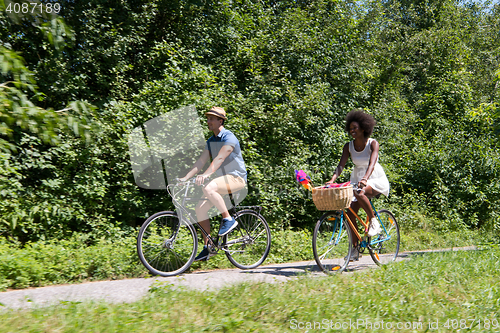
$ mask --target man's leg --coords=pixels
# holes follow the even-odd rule
[[[197,216],[197,220],[200,226],[210,235],[210,223],[208,215],[209,209],[214,205],[210,201],[206,200],[202,200],[204,199],[203,197],[196,206],[195,211]],[[202,236],[204,240],[204,246],[200,253],[195,257],[194,261],[203,261],[208,260],[210,254],[207,247],[208,242],[208,238],[202,231]]]
[[[210,223],[208,213],[209,209],[214,205],[208,200],[200,200],[195,209],[195,210],[197,217],[198,222],[203,229],[209,234],[210,234],[210,228],[211,230]],[[207,245],[208,241],[208,239],[203,232],[202,235],[204,240],[204,244]]]
[[[205,186],[203,190],[205,195],[216,207],[221,213],[223,217],[219,231],[219,236],[222,236],[228,233],[235,228],[239,223],[230,216],[224,200],[222,194],[234,193],[245,187],[245,181],[241,178],[230,175],[226,175],[215,179]]]
[[[203,191],[208,200],[221,212],[223,218],[228,218],[231,216],[230,215],[226,206],[224,200],[221,195],[218,191],[218,186],[216,182],[212,181],[203,188]]]

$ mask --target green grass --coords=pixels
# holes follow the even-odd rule
[[[0,244],[0,290],[45,286],[55,284],[76,283],[86,281],[106,280],[148,276],[148,272],[139,262],[135,247],[136,237],[130,237],[114,240],[102,240],[91,246],[84,246],[84,235],[76,235],[70,240],[41,242],[29,244],[24,247],[14,247],[4,242]],[[444,233],[422,230],[409,231],[401,231],[401,251],[405,251],[457,247],[480,244],[484,238],[480,232],[476,231],[450,232]],[[296,231],[288,230],[272,231],[272,242],[271,251],[264,264],[280,263],[296,261],[313,261],[312,246],[312,233],[307,230]],[[222,252],[206,262],[194,262],[190,271],[229,268],[234,268]]]
[[[308,325],[321,325],[322,329],[310,330],[319,332],[332,325],[354,325],[359,331],[369,331],[369,323],[380,326],[383,320],[385,327],[376,331],[424,332],[431,323],[440,325],[433,332],[448,332],[457,331],[452,325],[467,325],[469,332],[499,331],[500,267],[500,251],[497,247],[486,250],[434,253],[415,256],[412,260],[392,264],[380,269],[372,269],[356,273],[316,278],[306,275],[285,283],[269,284],[242,284],[215,291],[202,293],[188,290],[173,290],[168,284],[155,286],[148,297],[136,303],[112,305],[103,303],[74,303],[34,310],[0,312],[0,332],[126,332],[146,330],[150,332],[213,332],[305,332]],[[354,331],[354,329],[340,329],[337,331]],[[396,329],[396,325],[406,325],[401,329]],[[394,329],[386,329],[390,322]],[[408,329],[409,325],[415,325],[415,329]],[[490,328],[484,327],[489,322]]]
[[[466,230],[458,232],[438,232],[431,230],[400,231],[401,238],[400,247],[400,252],[430,249],[445,249],[455,247],[462,247],[481,244],[485,242],[485,235],[479,231]],[[264,264],[314,260],[312,249],[312,232],[305,230],[296,231],[288,230],[272,231],[272,242],[271,251]],[[221,268],[234,268],[224,254],[220,254],[205,262],[197,262],[192,265],[192,270],[205,270]]]
[[[401,231],[401,247],[400,251],[410,251],[430,249],[443,249],[455,247],[461,247],[480,244],[485,242],[485,235],[478,231],[463,230],[458,232],[459,231],[438,232],[430,230],[415,230],[411,231]]]

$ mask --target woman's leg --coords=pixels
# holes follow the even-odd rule
[[[361,208],[365,211],[367,215],[370,220],[374,217],[374,213],[371,206],[369,199],[370,198],[374,197],[379,194],[378,192],[374,190],[371,186],[366,186],[360,191],[355,191],[354,194]]]
[[[344,211],[346,211],[348,216],[350,220],[353,224],[356,229],[357,227],[357,219],[353,213],[348,209]],[[359,202],[355,201],[354,200],[351,204],[350,208],[357,214],[359,210],[360,207]],[[351,229],[352,238],[353,242],[353,246],[356,247],[358,244],[358,239],[355,235],[355,231]]]
[[[380,226],[375,216],[371,205],[369,199],[379,194],[378,192],[374,190],[371,186],[366,186],[359,192],[355,191],[355,196],[361,207],[366,213],[369,221],[370,221],[368,229],[368,236],[373,237],[381,231]]]

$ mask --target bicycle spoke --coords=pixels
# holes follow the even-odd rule
[[[226,257],[237,267],[244,269],[254,268],[260,265],[266,258],[270,248],[271,242],[271,237],[269,228],[263,217],[257,213],[251,210],[247,210],[238,212],[236,219],[239,225],[225,237]]]
[[[320,257],[320,258],[324,259],[326,256],[328,254],[334,250],[334,247],[330,245],[327,246],[329,247],[326,252],[323,253]],[[321,250],[322,250],[326,247],[322,247]],[[319,252],[321,252],[320,250]]]
[[[313,235],[313,251],[316,262],[321,270],[328,274],[341,272],[347,267],[350,250],[350,236],[349,227],[342,227],[342,222],[336,213],[329,212],[324,214],[317,223]]]
[[[383,235],[381,234],[375,239],[371,241],[369,249],[372,259],[379,265],[386,264],[396,259],[399,251],[400,237],[398,225],[392,213],[387,210],[383,209],[377,212],[380,220],[383,231]]]
[[[140,259],[144,266],[154,274],[165,276],[169,276],[179,274],[186,270],[191,265],[196,251],[197,243],[196,234],[192,228],[186,225],[180,226],[177,216],[172,212],[162,212],[154,215],[147,220],[141,228],[138,238],[137,248]]]

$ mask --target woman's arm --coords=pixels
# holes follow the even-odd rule
[[[379,144],[376,140],[372,140],[371,145],[371,153],[370,158],[369,165],[365,173],[365,174],[361,180],[360,183],[363,187],[367,185],[367,181],[371,175],[373,171],[378,158],[379,148]]]
[[[325,184],[330,184],[335,182],[335,181],[341,174],[346,164],[349,157],[349,143],[346,143],[344,146],[342,155],[339,163],[335,171],[335,173],[330,181]]]

